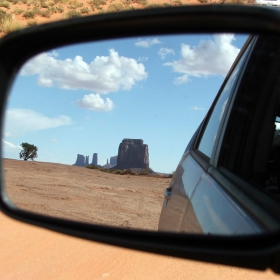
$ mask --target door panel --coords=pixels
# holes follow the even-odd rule
[[[159,230],[168,231],[173,231],[177,232],[181,231],[181,227],[183,220],[185,216],[186,210],[189,207],[189,210],[188,215],[191,221],[188,228],[188,232],[197,232],[200,227],[199,226],[193,211],[191,210],[192,206],[189,206],[189,200],[199,179],[204,171],[191,155],[190,153],[186,153],[183,157],[170,184],[170,188],[172,188],[171,195],[170,199],[164,201],[160,218],[159,223]]]
[[[234,235],[254,234],[262,232],[262,227],[249,216],[221,187],[215,180],[211,178],[209,174],[204,173],[201,177],[191,197],[191,204],[193,207],[195,214],[204,234],[211,234]]]

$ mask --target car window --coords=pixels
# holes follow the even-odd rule
[[[223,118],[228,106],[228,102],[230,95],[234,88],[235,82],[241,69],[248,52],[249,47],[248,47],[232,72],[225,85],[224,86],[222,91],[213,110],[210,118],[204,131],[198,147],[198,150],[208,157],[210,158],[212,153],[217,136],[218,131]]]
[[[279,69],[280,61],[280,41],[277,37],[267,36],[259,36],[247,65],[246,70],[242,76],[228,123],[223,142],[219,159],[219,166],[225,167],[239,177],[257,188],[269,196],[278,199],[280,192],[280,122],[280,73]]]

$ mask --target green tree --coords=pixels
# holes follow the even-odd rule
[[[29,159],[33,160],[38,157],[37,153],[38,149],[35,145],[30,144],[26,142],[25,142],[21,144],[22,149],[20,153],[19,154],[21,160],[23,158],[26,162]]]

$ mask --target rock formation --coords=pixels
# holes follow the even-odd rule
[[[86,157],[83,155],[78,154],[77,157],[77,159],[74,165],[75,166],[83,166],[88,165],[89,157],[90,156],[86,156]]]
[[[139,168],[149,168],[149,159],[148,146],[147,144],[143,144],[143,140],[141,139],[123,139],[119,146],[118,153],[117,161],[117,165],[113,167],[115,168],[113,169],[118,169]]]
[[[98,164],[98,154],[96,153],[94,153],[92,158],[92,162],[91,165],[95,165],[96,167]]]
[[[106,164],[102,166],[102,168],[109,169],[113,167],[113,165],[112,165],[108,162],[108,158],[107,161],[107,163]]]
[[[114,166],[117,165],[117,157],[119,156],[113,156],[115,157],[111,157],[110,160],[110,165]]]

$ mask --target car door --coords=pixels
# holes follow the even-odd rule
[[[159,222],[159,230],[207,234],[221,234],[226,235],[259,233],[279,226],[279,222],[272,209],[279,208],[277,202],[267,194],[261,186],[259,178],[261,173],[264,178],[270,178],[267,174],[268,156],[271,149],[271,137],[275,132],[274,128],[275,124],[270,121],[275,117],[273,104],[278,104],[278,97],[275,92],[271,101],[267,96],[276,89],[266,92],[267,85],[273,85],[274,81],[269,80],[271,76],[278,77],[275,73],[275,61],[278,57],[279,39],[263,36],[252,36],[248,40],[231,70],[204,121],[190,142],[179,164],[173,179],[166,193]],[[261,123],[262,118],[266,119],[263,123],[263,130],[256,129],[257,125]],[[271,112],[268,117],[263,117],[267,108],[271,108]],[[263,172],[255,172],[253,177],[252,171],[256,166]],[[272,70],[275,75],[268,75]],[[260,147],[257,151],[255,147]]]

